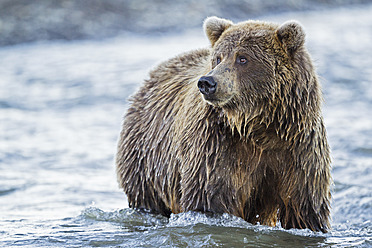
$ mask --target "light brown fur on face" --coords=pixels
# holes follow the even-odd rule
[[[127,195],[130,207],[145,209],[168,216],[173,212],[196,211],[234,214],[254,224],[258,223],[274,226],[279,220],[283,228],[308,228],[314,231],[326,232],[329,228],[329,214],[331,177],[330,172],[330,153],[321,111],[321,90],[311,60],[304,46],[305,35],[301,26],[295,22],[288,22],[281,25],[255,21],[251,21],[235,24],[228,20],[213,17],[205,19],[204,28],[212,48],[192,51],[178,56],[161,64],[150,73],[150,77],[132,99],[132,103],[126,114],[120,136],[116,160],[119,183]]]

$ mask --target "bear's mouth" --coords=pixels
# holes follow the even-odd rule
[[[220,99],[216,97],[214,96],[216,95],[203,95],[202,93],[202,97],[205,102],[213,106],[218,107],[222,107],[228,103],[229,102],[229,98],[228,100],[223,99],[225,100]]]

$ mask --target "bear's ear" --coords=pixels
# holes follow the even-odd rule
[[[206,34],[211,43],[212,47],[213,47],[216,42],[220,37],[223,32],[228,28],[234,24],[230,21],[225,19],[220,18],[213,16],[214,17],[209,17],[205,19],[203,27]]]
[[[286,50],[289,55],[292,55],[304,44],[305,40],[305,33],[302,27],[298,22],[294,21],[288,21],[283,24],[276,30],[276,34],[279,40],[282,44]]]

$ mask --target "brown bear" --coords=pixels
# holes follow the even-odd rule
[[[144,209],[167,216],[186,211],[198,211],[216,213],[226,213],[238,216],[251,223],[273,226],[279,221],[283,228],[308,228],[312,230],[325,232],[329,229],[330,201],[331,197],[330,152],[321,110],[322,97],[319,82],[310,57],[304,45],[305,37],[303,29],[299,23],[292,21],[280,25],[257,21],[248,21],[235,24],[228,20],[210,16],[204,23],[204,30],[211,44],[210,48],[197,50],[182,54],[161,64],[150,73],[150,77],[134,96],[125,117],[120,137],[116,159],[118,180],[127,195],[130,208]]]

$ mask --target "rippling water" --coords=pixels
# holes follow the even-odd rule
[[[126,198],[117,185],[114,166],[114,156],[122,118],[127,106],[126,99],[136,90],[147,75],[149,69],[162,60],[186,50],[207,46],[208,42],[201,30],[193,30],[187,33],[154,38],[123,37],[102,41],[93,41],[62,43],[52,42],[0,48],[0,246],[57,247],[214,247],[218,246],[235,247],[277,246],[282,247],[372,247],[372,154],[372,5],[366,5],[362,7],[261,17],[265,20],[280,22],[290,19],[297,19],[303,23],[307,32],[307,45],[315,61],[322,81],[325,100],[324,114],[333,155],[333,175],[335,183],[333,192],[332,231],[327,234],[314,233],[307,230],[284,230],[279,227],[252,226],[238,218],[229,215],[211,216],[192,212],[172,215],[170,219],[128,209]]]

